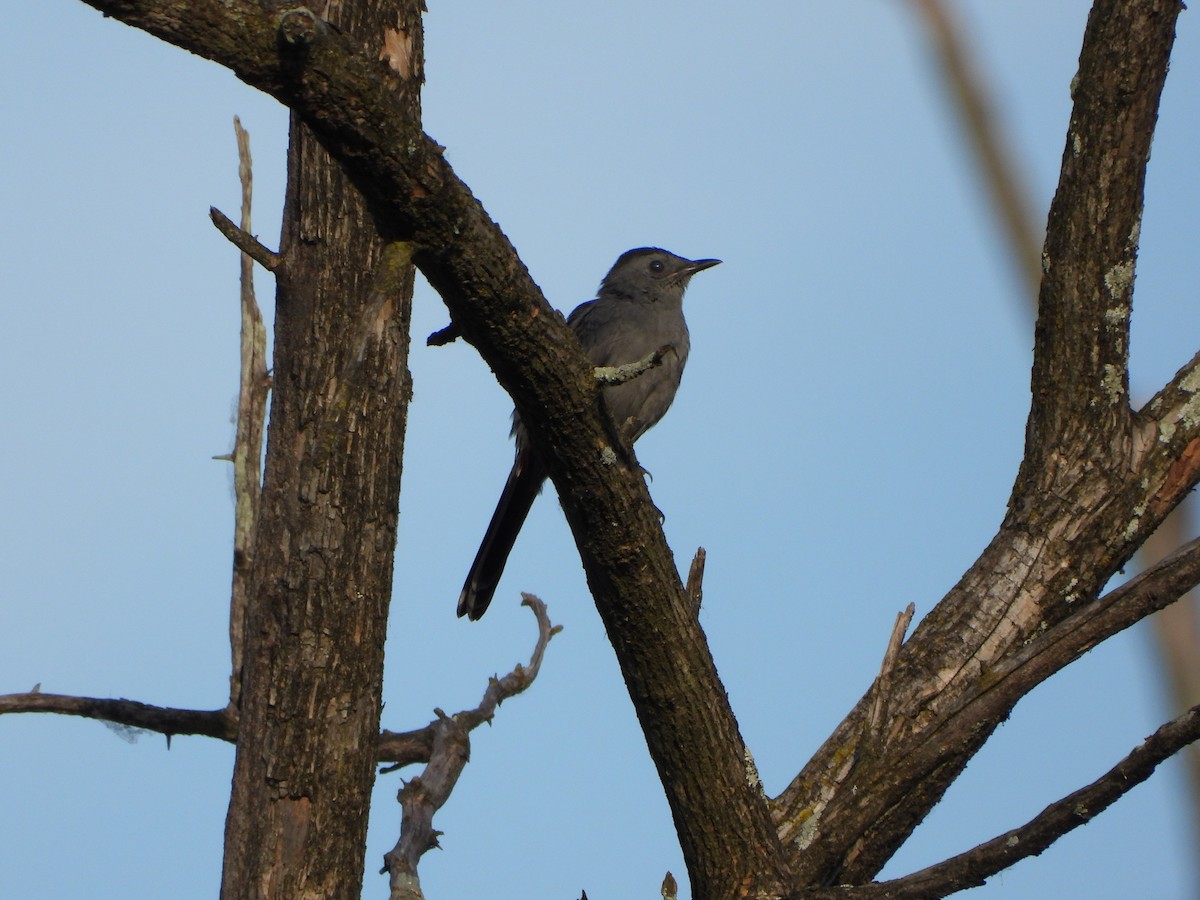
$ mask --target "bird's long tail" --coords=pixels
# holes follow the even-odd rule
[[[519,452],[504,489],[463,587],[458,603],[457,614],[478,620],[488,608],[518,534],[546,478],[545,469],[528,448]]]

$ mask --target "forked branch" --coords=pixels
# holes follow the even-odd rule
[[[1200,738],[1200,705],[1161,727],[1099,779],[1050,805],[1030,821],[950,859],[898,879],[856,887],[811,893],[803,896],[814,898],[887,898],[891,900],[921,900],[932,897],[942,897],[969,888],[983,885],[988,878],[1028,857],[1038,855],[1064,835],[1088,822],[1150,776],[1160,763]]]

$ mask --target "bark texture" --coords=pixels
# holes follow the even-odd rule
[[[255,540],[236,762],[227,824],[222,898],[350,898],[361,896],[366,830],[378,739],[384,639],[391,591],[404,430],[409,392],[407,358],[412,282],[411,255],[403,244],[387,244],[361,196],[303,123],[293,115],[290,138],[288,186],[277,278],[274,382],[264,482]],[[373,47],[408,41],[410,69],[395,102],[416,123],[420,80],[419,21],[403,24],[414,4],[374,0],[349,4],[330,3],[322,13],[342,31]]]

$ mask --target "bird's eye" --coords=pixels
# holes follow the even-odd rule
[[[665,269],[665,264],[660,260],[656,259],[649,262],[649,267],[650,271],[656,274],[661,274]]]

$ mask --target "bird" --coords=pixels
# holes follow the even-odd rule
[[[692,275],[721,263],[721,259],[687,259],[656,247],[642,247],[622,253],[602,281],[595,298],[576,307],[567,320],[595,367],[618,366],[636,362],[663,348],[669,348],[658,365],[625,382],[604,387],[603,397],[607,410],[626,441],[631,444],[662,418],[674,400],[691,346],[682,306],[683,297]],[[477,621],[489,606],[517,536],[547,477],[546,467],[533,448],[515,411],[512,430],[516,446],[515,462],[460,594],[457,615]]]

